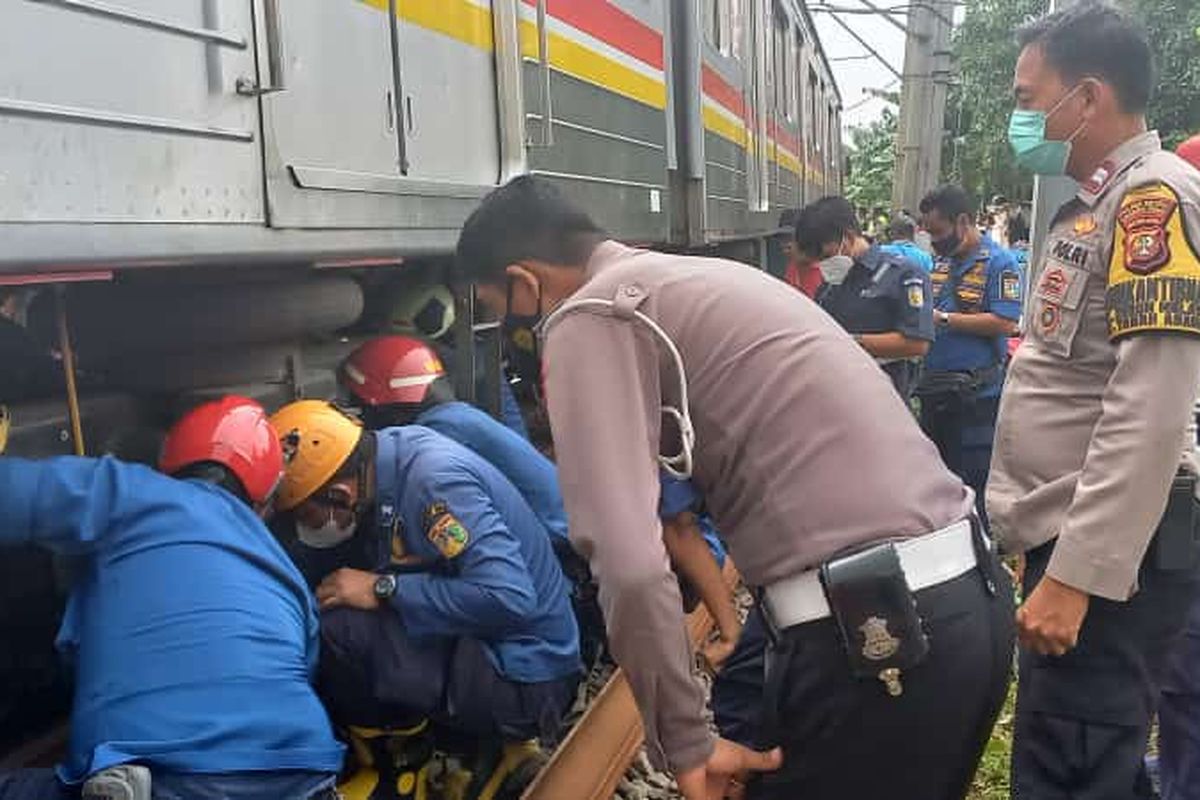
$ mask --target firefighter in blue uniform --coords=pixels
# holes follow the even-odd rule
[[[1022,275],[1014,255],[974,226],[971,199],[961,187],[950,185],[938,188],[921,200],[922,226],[932,234],[936,260],[932,277],[937,337],[925,360],[924,371],[917,393],[921,400],[921,426],[937,446],[945,463],[974,489],[981,518],[986,519],[982,501],[990,464],[996,420],[1004,378],[1008,338],[1016,333],[1022,305]]]
[[[360,554],[324,576],[316,588],[322,612],[322,660],[318,686],[335,722],[353,729],[356,750],[378,773],[359,772],[364,781],[408,788],[395,796],[420,796],[420,763],[413,777],[405,778],[406,760],[392,760],[398,752],[418,762],[410,748],[396,747],[393,735],[410,739],[428,717],[457,731],[506,742],[498,765],[474,778],[492,784],[527,763],[537,746],[529,740],[553,737],[573,698],[580,671],[577,627],[570,607],[568,587],[543,526],[516,488],[485,459],[430,429],[413,425],[370,433],[334,406],[317,401],[299,401],[283,408],[271,418],[289,460],[275,507],[294,516],[297,538],[307,550],[336,552],[355,544]],[[341,787],[350,798],[371,796],[359,787]]]
[[[572,601],[579,624],[583,661],[592,664],[604,646],[604,627],[587,563],[569,544],[567,519],[554,464],[534,447],[529,440],[475,406],[455,399],[453,388],[444,367],[434,350],[422,340],[405,336],[385,336],[365,342],[348,355],[338,369],[338,380],[350,405],[358,409],[368,430],[413,424],[428,427],[476,453],[499,470],[520,493],[551,537],[552,546],[572,587]]]
[[[929,276],[918,264],[869,243],[861,234],[853,207],[844,198],[833,196],[816,201],[802,210],[796,224],[796,240],[800,249],[811,257],[818,259],[826,282],[815,298],[824,310],[837,320],[876,361],[892,381],[901,397],[908,402],[919,366],[919,360],[929,349],[933,334]]]
[[[304,800],[335,797],[333,783],[344,755],[310,681],[318,655],[317,608],[299,573],[259,519],[284,471],[281,448],[262,408],[249,399],[231,397],[197,407],[172,428],[164,443],[159,472],[110,458],[0,459],[0,545],[37,543],[71,558],[77,569],[57,645],[75,666],[76,680],[70,742],[57,776],[34,771],[0,777],[0,797],[8,800],[77,797],[82,782],[85,796],[152,799],[236,797],[248,800]]]

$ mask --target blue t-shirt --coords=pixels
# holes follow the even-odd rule
[[[1020,318],[1023,292],[1021,271],[1013,254],[984,235],[976,249],[959,259],[938,259],[932,274],[934,308],[940,311],[962,313],[990,313],[1015,321]],[[1006,353],[1007,336],[984,337],[941,327],[925,359],[926,371],[968,371],[985,369],[1002,363]],[[999,392],[1004,376],[999,375],[981,391],[981,396],[992,396]]]
[[[398,575],[398,587],[391,601],[412,636],[468,637],[480,640],[499,673],[513,682],[543,682],[569,676],[580,672],[579,637],[568,586],[544,526],[519,492],[489,461],[429,428],[411,425],[376,432],[376,521],[385,553],[394,561],[412,557],[431,568]]]
[[[432,429],[476,453],[497,468],[518,490],[551,535],[565,542],[568,536],[567,518],[557,478],[556,467],[528,441],[480,409],[464,402],[455,401],[436,405],[421,413],[414,422]]]
[[[710,516],[702,511],[702,495],[691,481],[677,479],[664,472],[660,472],[660,494],[659,513],[660,519],[669,520],[682,513],[690,511],[697,514],[696,523],[718,566],[724,567],[726,549]]]
[[[921,267],[927,273],[931,273],[935,265],[931,255],[911,241],[897,241],[880,246],[884,252],[893,254],[907,259]]]
[[[56,644],[77,672],[68,756],[58,775],[71,784],[107,767],[135,760],[169,772],[206,773],[279,770],[338,772],[344,750],[334,737],[325,711],[309,684],[319,647],[316,605],[299,572],[250,507],[223,490],[199,481],[178,481],[143,467],[113,460],[63,457],[39,462],[0,457],[0,545],[36,543],[80,561]]]

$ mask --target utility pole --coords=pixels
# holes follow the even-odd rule
[[[950,75],[950,44],[955,0],[918,0],[910,5],[906,25],[907,35],[897,136],[897,155],[892,198],[893,210],[907,209],[915,213],[923,195],[937,184],[941,163],[947,86]]]

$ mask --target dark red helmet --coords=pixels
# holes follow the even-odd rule
[[[254,400],[236,396],[228,396],[219,400],[203,404],[190,411],[171,428],[164,442],[159,462],[160,471],[173,475],[187,466],[202,462],[214,462],[227,468],[238,478],[251,502],[262,505],[269,500],[282,478],[284,467],[282,447],[264,409]]]
[[[436,353],[421,340],[403,336],[389,336],[375,339],[362,344],[345,359],[338,372],[339,381],[345,389],[366,406],[382,406],[396,404],[420,404],[425,400],[431,386],[446,375],[445,369]]]

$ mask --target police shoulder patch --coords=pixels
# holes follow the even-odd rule
[[[1005,270],[1001,273],[1000,280],[1000,291],[1001,299],[1007,301],[1020,301],[1021,297],[1020,278],[1019,273],[1014,270]]]
[[[1160,181],[1130,189],[1122,199],[1118,213],[1109,268],[1106,308],[1110,339],[1140,332],[1179,332],[1200,334],[1200,257],[1188,236],[1178,197],[1171,187]]]
[[[464,525],[450,512],[446,511],[427,523],[426,535],[429,540],[444,558],[453,559],[463,552],[469,542],[469,533]]]
[[[925,303],[925,294],[923,285],[923,281],[919,280],[911,280],[906,283],[906,291],[907,301],[910,307],[919,309],[923,307]]]

